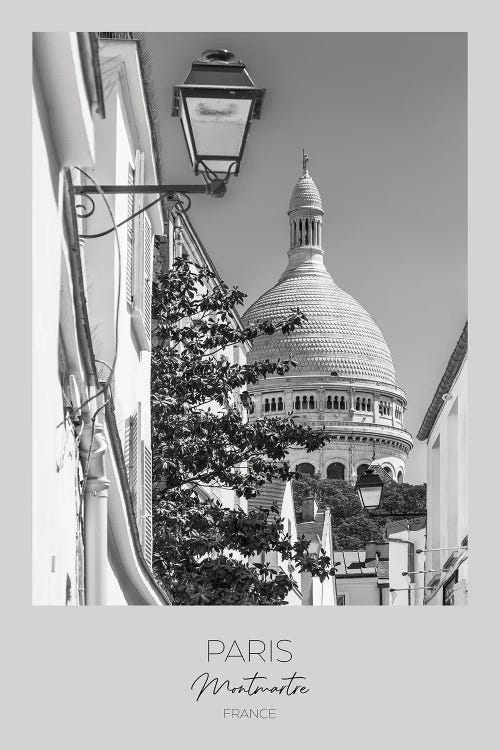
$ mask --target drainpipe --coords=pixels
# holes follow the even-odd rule
[[[107,449],[103,425],[97,421],[97,412],[93,416],[88,410],[84,416],[85,423],[80,442],[80,455],[86,475],[84,491],[84,519],[85,579],[86,605],[107,605],[107,536],[108,490],[110,483],[105,474],[105,457]]]

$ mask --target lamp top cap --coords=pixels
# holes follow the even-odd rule
[[[358,478],[356,485],[358,487],[381,486],[383,483],[381,478],[379,475],[372,467],[368,467],[364,473]]]
[[[230,51],[226,49],[209,49],[204,51],[199,58],[199,62],[220,64],[221,63],[232,63],[236,56]]]

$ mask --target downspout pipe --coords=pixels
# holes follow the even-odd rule
[[[84,426],[80,441],[80,456],[86,475],[84,491],[85,583],[87,605],[107,605],[107,547],[108,491],[110,482],[105,473],[105,460],[107,449],[103,425],[96,420],[97,414],[91,417],[88,410],[84,415]]]

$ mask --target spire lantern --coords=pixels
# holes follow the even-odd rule
[[[321,241],[322,219],[323,211],[321,197],[317,187],[310,175],[308,169],[309,157],[302,148],[302,173],[293,190],[288,211],[290,226],[290,253],[306,249],[322,254]]]

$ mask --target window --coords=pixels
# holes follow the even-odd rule
[[[271,400],[271,411],[274,412],[276,411],[276,400],[277,399],[273,398]]]
[[[302,409],[307,409],[308,407],[308,401],[307,396],[304,395],[302,398]]]
[[[270,410],[270,403],[268,398],[266,398],[264,404],[264,410],[265,412],[269,412]]]
[[[338,462],[334,462],[328,466],[327,471],[327,478],[337,480],[344,480],[345,476],[345,469],[344,465]]]
[[[458,569],[457,569],[443,587],[443,606],[453,606],[455,603],[455,588],[459,582],[458,573]]]
[[[326,408],[330,410],[332,409],[332,397],[328,395],[327,400]]]
[[[334,409],[337,410],[339,409],[339,401],[338,396],[335,396],[333,401]]]
[[[311,476],[313,476],[315,472],[314,466],[312,464],[308,463],[302,463],[298,465],[297,464],[296,470],[297,472]]]
[[[358,411],[360,411],[360,399],[358,396],[356,399],[355,409]]]
[[[370,412],[372,411],[371,403],[371,399],[369,398],[367,401],[367,411]]]
[[[345,400],[344,396],[341,396],[340,401],[340,410],[345,410],[346,407]]]
[[[391,410],[391,406],[390,402],[384,400],[380,400],[382,401],[379,401],[379,414],[382,416],[390,416]]]
[[[301,408],[300,396],[296,396],[295,401],[295,408],[296,410],[300,410]]]
[[[389,466],[383,466],[384,471],[392,478],[393,478],[393,472],[391,467]]]
[[[310,396],[309,399],[309,409],[315,409],[315,401],[313,396]]]
[[[340,606],[346,606],[346,595],[344,594],[340,594],[336,596],[337,605]]]
[[[282,397],[278,397],[278,411],[282,411],[284,408],[283,400]]]
[[[402,471],[399,471],[397,477],[397,482],[400,484],[404,483],[403,482],[403,475]]]

